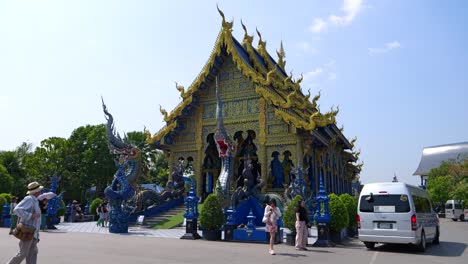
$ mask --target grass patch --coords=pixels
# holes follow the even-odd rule
[[[181,212],[168,219],[157,224],[151,227],[151,228],[156,229],[171,229],[181,225],[182,224],[183,224],[185,212]],[[199,213],[203,206],[204,205],[200,204],[198,206]]]

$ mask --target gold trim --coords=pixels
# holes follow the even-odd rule
[[[260,144],[264,145],[266,142],[266,102],[264,98],[260,98],[259,101],[259,140]]]

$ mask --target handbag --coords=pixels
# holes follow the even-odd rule
[[[29,241],[33,239],[35,231],[35,227],[29,226],[22,223],[18,223],[16,227],[12,232],[12,233],[14,236],[22,241]]]

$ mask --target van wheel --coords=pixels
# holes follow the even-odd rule
[[[366,248],[370,249],[374,249],[375,245],[375,242],[364,242],[364,243],[366,247]]]
[[[460,217],[460,221],[464,221],[464,214],[461,214]]]
[[[421,238],[420,242],[417,247],[418,251],[423,252],[425,251],[426,247],[426,239],[424,231],[423,230],[421,234]]]
[[[440,237],[439,228],[437,228],[436,232],[436,236],[434,238],[432,242],[432,244],[435,244],[436,245],[440,243],[439,238]]]

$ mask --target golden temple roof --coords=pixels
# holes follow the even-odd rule
[[[161,114],[163,114],[166,125],[153,136],[148,138],[148,143],[152,144],[159,141],[166,135],[175,129],[177,125],[177,118],[182,115],[182,111],[193,102],[193,96],[196,95],[201,86],[209,76],[217,57],[221,55],[223,51],[230,55],[234,63],[240,71],[254,83],[256,92],[269,103],[275,106],[275,115],[281,118],[284,122],[292,124],[296,127],[306,130],[313,130],[319,127],[336,124],[336,119],[339,109],[332,109],[323,115],[317,107],[317,102],[320,97],[320,93],[309,102],[310,90],[307,96],[302,93],[300,85],[303,77],[293,80],[292,74],[288,76],[285,72],[285,54],[282,41],[280,49],[277,53],[279,57],[278,64],[266,50],[266,42],[262,38],[260,33],[257,29],[259,39],[257,48],[252,47],[253,36],[248,35],[245,25],[241,22],[245,34],[241,45],[232,35],[233,21],[226,22],[223,12],[218,9],[222,19],[222,27],[218,35],[208,61],[188,89],[176,84],[176,88],[181,92],[182,102],[169,113],[160,107]]]

